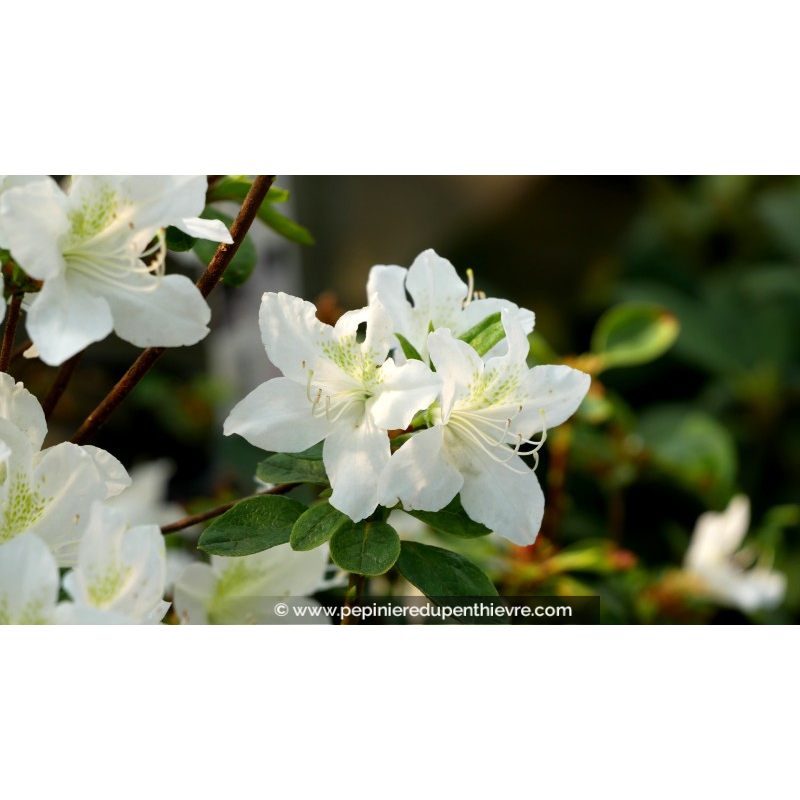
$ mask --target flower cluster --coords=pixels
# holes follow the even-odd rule
[[[159,622],[168,608],[163,601],[165,558],[163,540],[159,529],[153,525],[129,528],[123,519],[104,504],[131,484],[125,468],[107,452],[94,447],[64,443],[41,450],[47,430],[42,409],[35,397],[6,374],[0,374],[0,623],[86,623]],[[59,587],[72,599],[59,604]],[[60,582],[60,568],[71,567]]]
[[[236,433],[264,450],[300,452],[323,440],[323,460],[332,488],[330,504],[356,522],[369,517],[380,506],[439,512],[458,496],[468,516],[520,546],[534,543],[543,517],[544,498],[533,468],[523,458],[537,455],[548,429],[560,424],[575,412],[589,389],[590,376],[566,366],[528,366],[529,335],[535,322],[533,313],[502,299],[475,298],[472,286],[461,281],[450,263],[428,249],[408,268],[376,265],[369,274],[367,307],[344,314],[333,327],[317,320],[313,304],[282,293],[264,293],[260,314],[261,335],[268,357],[284,375],[258,386],[233,409],[224,426],[225,435]]]
[[[67,193],[50,178],[0,176],[0,246],[39,288],[26,294],[26,327],[37,353],[45,363],[57,366],[92,343],[106,338],[111,332],[140,347],[190,345],[207,335],[210,309],[194,283],[183,275],[164,275],[166,249],[164,229],[171,225],[194,237],[229,242],[233,240],[222,222],[197,218],[204,208],[207,185],[206,176],[79,176],[72,179]]]

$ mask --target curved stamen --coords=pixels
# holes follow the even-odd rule
[[[465,309],[472,302],[474,291],[474,274],[472,269],[468,268],[466,272],[468,279],[468,291],[466,299],[462,303],[462,309]]]

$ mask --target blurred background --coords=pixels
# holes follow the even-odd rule
[[[527,176],[278,177],[291,196],[280,211],[309,232],[284,237],[257,223],[251,234],[258,265],[243,287],[221,286],[212,296],[212,334],[200,345],[168,352],[92,443],[114,452],[128,467],[168,455],[174,467],[168,495],[192,511],[252,492],[255,466],[265,455],[236,437],[223,438],[220,425],[233,403],[273,374],[260,341],[256,312],[263,290],[283,290],[317,302],[320,317],[332,323],[343,310],[364,306],[367,275],[374,263],[410,266],[417,253],[432,247],[459,270],[474,269],[477,288],[531,309],[537,314],[530,363],[567,363],[595,371],[592,393],[573,422],[551,431],[537,471],[548,501],[542,532],[534,547],[517,549],[495,536],[446,542],[485,567],[501,590],[523,594],[600,594],[604,622],[797,622],[800,613],[800,179],[780,177],[531,177]],[[706,511],[722,512],[737,493],[749,496],[752,510],[746,537],[725,563],[741,575],[772,570],[786,577],[778,603],[745,603],[737,591],[712,593],[686,569],[685,558],[697,520]],[[138,354],[136,349],[113,337],[89,349],[53,418],[51,441],[67,439]],[[42,398],[55,371],[34,360],[17,362],[11,372]],[[192,252],[172,255],[171,269],[198,276],[204,265]],[[637,346],[605,357],[622,328]],[[410,526],[407,535],[435,540],[436,534]],[[388,580],[385,591],[403,591]]]

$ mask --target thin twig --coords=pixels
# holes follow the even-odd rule
[[[250,227],[276,176],[257,176],[244,201],[239,212],[230,229],[233,244],[220,244],[208,267],[197,283],[198,289],[206,298],[217,284],[231,261]],[[70,441],[76,444],[82,444],[104,424],[113,411],[117,408],[165,351],[166,347],[151,347],[144,351],[99,405],[88,416]]]
[[[238,500],[227,503],[201,513],[189,516],[170,524],[161,527],[162,534],[166,534],[176,532],[216,517],[221,515],[232,508],[239,503],[245,500],[266,495],[277,495],[286,493],[298,484],[282,484]]]
[[[77,367],[79,362],[85,351],[84,349],[73,356],[62,364],[46,396],[42,402],[42,408],[44,412],[46,420],[49,420],[58,403],[63,395]]]
[[[22,293],[13,295],[8,305],[7,313],[2,342],[0,349],[0,372],[7,372],[11,359],[16,331],[20,315],[20,311],[22,300]]]

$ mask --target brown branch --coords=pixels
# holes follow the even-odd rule
[[[217,284],[233,258],[251,225],[276,176],[257,176],[243,203],[239,212],[230,229],[233,244],[220,244],[206,270],[196,284],[203,297],[207,297]],[[145,350],[99,405],[89,415],[71,439],[74,444],[82,444],[101,427],[165,351],[166,347],[152,347]]]
[[[16,331],[19,319],[23,294],[14,294],[8,304],[7,313],[2,342],[0,349],[0,372],[8,372],[8,370],[11,359]]]
[[[85,351],[84,349],[73,356],[62,364],[47,394],[42,402],[42,408],[44,412],[46,420],[49,420],[58,403],[63,395]]]
[[[221,515],[232,508],[239,503],[245,500],[266,495],[277,495],[286,493],[298,484],[288,484],[282,484],[244,498],[224,504],[204,512],[189,516],[170,524],[161,527],[162,534],[166,534],[176,532],[216,517]]]

